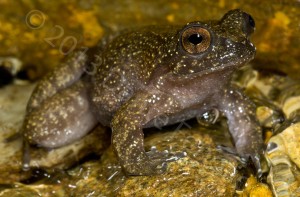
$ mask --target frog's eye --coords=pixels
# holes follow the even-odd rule
[[[244,16],[243,29],[244,33],[246,33],[248,35],[252,34],[254,32],[255,26],[255,22],[252,16],[246,13],[244,13],[243,18]]]
[[[191,54],[195,54],[203,52],[209,48],[211,41],[211,36],[208,30],[204,29],[206,28],[199,27],[195,26],[197,27],[192,27],[185,29],[183,33],[182,32],[181,42],[184,49],[185,50],[189,53]]]
[[[255,28],[255,22],[252,16],[250,15],[248,15],[249,18],[248,19],[249,25],[253,28]]]

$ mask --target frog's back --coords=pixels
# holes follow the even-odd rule
[[[151,80],[154,72],[158,70],[157,67],[163,67],[166,72],[169,68],[167,64],[170,60],[172,52],[176,52],[178,38],[177,37],[179,27],[172,26],[168,27],[160,27],[154,26],[141,28],[134,31],[128,31],[114,38],[104,46],[102,48],[101,53],[97,56],[95,65],[97,69],[95,74],[92,77],[92,86],[90,94],[90,97],[95,105],[97,116],[100,116],[99,121],[103,124],[107,125],[112,117],[113,113],[137,91],[141,89],[145,89]]]
[[[151,74],[154,69],[164,63],[164,61],[168,58],[168,51],[172,50],[176,51],[178,38],[177,37],[179,27],[175,26],[149,26],[130,31],[128,30],[117,36],[103,46],[101,54],[99,54],[99,61],[97,67],[97,73],[94,78],[99,81],[103,81],[111,72],[115,72],[115,70],[135,72],[134,73],[136,77],[145,82],[149,79]]]

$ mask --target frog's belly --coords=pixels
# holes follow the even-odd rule
[[[165,114],[161,115],[150,121],[144,126],[144,128],[148,128],[153,127],[160,128],[164,126],[171,125],[173,124],[182,122],[198,116],[203,114],[211,109],[211,107],[207,106],[203,107],[193,108],[183,110],[174,114],[169,115]]]

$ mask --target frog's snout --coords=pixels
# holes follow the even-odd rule
[[[231,10],[224,15],[221,20],[222,25],[226,31],[234,37],[238,37],[239,40],[247,38],[245,39],[249,40],[250,35],[251,36],[255,29],[255,21],[253,17],[249,14],[239,9],[233,9],[235,10]]]

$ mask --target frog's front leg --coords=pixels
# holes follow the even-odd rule
[[[260,167],[260,156],[263,152],[264,142],[263,144],[262,133],[261,128],[256,118],[256,110],[255,105],[251,102],[249,98],[244,95],[241,92],[234,88],[230,88],[225,90],[225,94],[222,100],[219,104],[220,109],[226,116],[228,120],[228,124],[230,132],[235,144],[236,149],[238,154],[246,159],[251,158],[259,173]]]
[[[152,93],[144,91],[146,92],[140,92],[133,97],[118,110],[114,116],[111,124],[112,130],[112,145],[122,167],[127,175],[147,175],[160,174],[164,172],[166,168],[167,155],[158,152],[152,153],[146,153],[144,149],[144,137],[142,128],[150,121],[162,114],[171,114],[177,111],[180,107],[177,101],[163,94]]]

